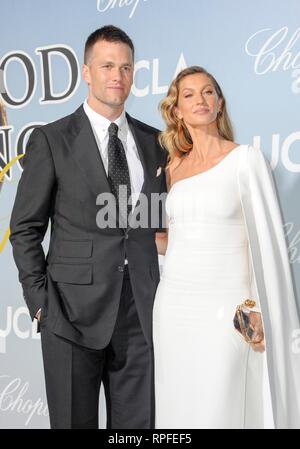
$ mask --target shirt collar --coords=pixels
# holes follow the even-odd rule
[[[101,143],[104,141],[108,134],[108,128],[111,122],[105,117],[98,113],[89,106],[87,100],[85,100],[83,106],[84,110],[90,121],[93,127],[97,130],[97,134],[99,138]],[[118,132],[118,136],[122,141],[126,143],[128,130],[128,122],[127,122],[125,110],[123,110],[120,116],[113,122],[119,126]]]

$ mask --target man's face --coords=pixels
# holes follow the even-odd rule
[[[89,87],[89,100],[100,109],[105,108],[118,109],[123,108],[125,102],[130,92],[133,81],[133,58],[131,49],[127,44],[120,42],[110,42],[103,40],[96,42],[91,50],[87,63],[83,67],[83,77]]]

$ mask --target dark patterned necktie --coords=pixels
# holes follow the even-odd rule
[[[111,189],[116,199],[117,205],[117,214],[120,218],[120,221],[116,220],[120,227],[127,228],[128,216],[131,211],[131,205],[127,204],[131,194],[131,186],[128,165],[123,145],[121,141],[118,137],[118,127],[115,123],[111,123],[108,129],[109,136],[108,147],[108,178]]]

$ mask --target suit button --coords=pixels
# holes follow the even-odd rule
[[[125,239],[128,239],[128,234],[126,232],[125,237]]]
[[[119,272],[123,272],[124,271],[124,267],[122,266],[118,266],[118,270]]]

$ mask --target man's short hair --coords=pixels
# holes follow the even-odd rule
[[[121,29],[115,26],[111,25],[107,25],[98,29],[91,33],[87,39],[85,44],[84,55],[84,64],[87,64],[89,58],[93,47],[96,42],[103,40],[109,42],[120,42],[128,45],[132,51],[132,55],[134,59],[134,46],[132,41],[128,35]]]

